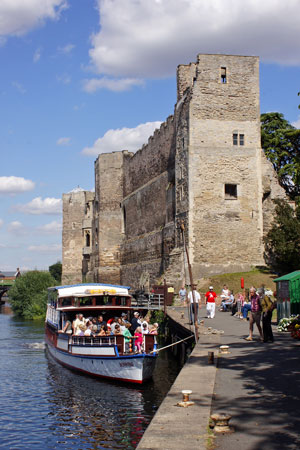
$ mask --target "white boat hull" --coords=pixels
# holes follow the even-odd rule
[[[120,381],[136,383],[142,383],[151,378],[155,366],[156,356],[152,355],[140,354],[124,356],[99,356],[83,354],[72,354],[66,351],[54,347],[50,342],[46,342],[49,352],[53,358],[64,366],[93,376],[101,377]]]

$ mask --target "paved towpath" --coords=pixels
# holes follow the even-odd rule
[[[205,319],[205,324],[210,323],[212,327],[224,329],[221,342],[230,346],[230,354],[219,356],[212,407],[213,412],[227,412],[232,415],[231,425],[235,428],[235,432],[229,435],[222,435],[215,438],[215,448],[222,450],[273,450],[300,449],[300,342],[291,338],[290,333],[279,333],[274,325],[273,330],[275,339],[275,343],[260,343],[256,327],[254,331],[254,341],[248,342],[243,339],[248,335],[249,322],[245,322],[234,317],[228,312],[224,313],[218,312],[215,319]]]
[[[206,332],[208,327],[218,330],[224,330],[223,334],[200,335],[200,339],[192,355],[190,362],[185,365],[150,425],[138,447],[139,450],[159,449],[226,450],[295,450],[300,448],[300,341],[293,340],[288,333],[278,333],[273,326],[275,342],[266,344],[259,342],[257,329],[254,330],[254,341],[248,342],[243,339],[248,335],[249,323],[231,316],[230,312],[223,313],[218,311],[214,319],[206,319],[205,308],[199,310],[199,319],[204,321],[204,326],[200,326],[200,332]],[[231,424],[235,431],[231,434],[221,435],[207,434],[207,427],[209,416],[212,412],[225,412],[232,415]],[[195,407],[184,409],[175,407],[182,388],[189,388],[193,390],[192,400],[195,400]],[[214,350],[217,355],[220,343],[230,345],[230,353],[217,357],[217,367],[207,365],[207,350]],[[185,308],[170,308],[169,313],[177,320],[189,327]]]

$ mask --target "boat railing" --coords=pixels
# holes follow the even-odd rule
[[[72,345],[75,345],[91,347],[96,346],[116,346],[118,350],[119,354],[126,354],[135,352],[135,346],[134,342],[137,337],[131,337],[128,343],[123,335],[113,335],[111,336],[70,336],[70,341],[68,342]],[[148,334],[143,336],[143,343],[142,348],[144,352],[148,353],[152,351],[156,348],[156,336]]]
[[[72,344],[74,345],[78,345],[91,346],[95,345],[99,346],[116,345],[116,336],[100,336],[102,337],[96,336],[72,336]]]

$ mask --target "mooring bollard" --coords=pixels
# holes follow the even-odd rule
[[[229,426],[229,422],[232,416],[226,413],[221,413],[217,414],[218,413],[211,415],[211,419],[214,423],[214,431],[220,433],[226,433],[231,432],[234,430]]]
[[[183,401],[186,402],[190,401],[189,400],[189,394],[190,396],[192,394],[192,390],[182,390],[183,397]]]
[[[221,354],[225,354],[229,353],[229,346],[227,345],[221,345],[220,348],[220,352]]]
[[[214,352],[210,352],[209,350],[208,355],[208,362],[209,364],[213,364],[214,362]]]
[[[194,403],[193,401],[190,401],[189,397],[192,393],[192,390],[181,390],[183,397],[182,401],[177,403],[177,406],[183,407],[187,407],[195,404]]]

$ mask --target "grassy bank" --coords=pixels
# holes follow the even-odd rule
[[[241,278],[244,278],[244,284],[246,289],[252,286],[258,288],[264,285],[265,287],[274,291],[276,290],[276,285],[273,280],[278,276],[265,269],[266,268],[260,269],[256,268],[249,272],[229,273],[220,275],[216,275],[208,278],[199,280],[197,283],[198,288],[201,292],[205,292],[210,285],[214,286],[214,291],[219,295],[221,292],[224,284],[226,284],[230,290],[232,290],[235,294],[241,291]]]

